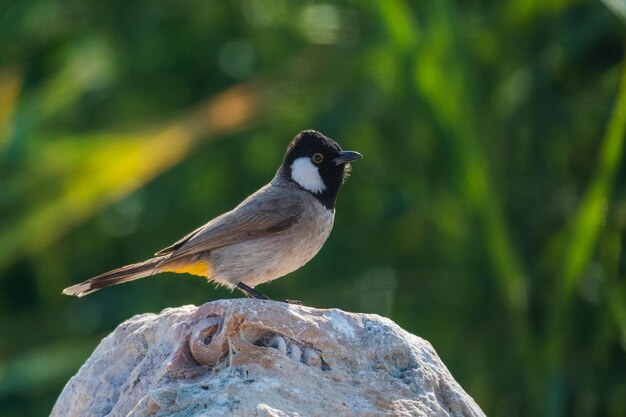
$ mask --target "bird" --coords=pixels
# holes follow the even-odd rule
[[[318,253],[329,236],[333,227],[337,194],[349,175],[351,168],[350,163],[363,158],[360,153],[343,149],[332,139],[315,130],[304,130],[296,135],[288,145],[282,163],[271,181],[248,197],[232,210],[216,217],[169,246],[159,251],[150,259],[115,269],[64,289],[62,294],[81,297],[103,288],[167,272],[184,273],[205,277],[209,281],[233,289],[238,288],[249,297],[270,300],[254,287],[282,277],[304,266]]]

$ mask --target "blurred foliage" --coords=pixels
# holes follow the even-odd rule
[[[168,274],[108,289],[80,300],[61,296],[61,288],[113,268],[143,259],[209,219],[229,209],[272,177],[289,140],[300,130],[313,127],[364,154],[339,198],[334,233],[318,256],[306,267],[261,289],[275,298],[297,298],[312,306],[380,313],[431,342],[457,379],[490,416],[626,416],[626,170],[623,159],[626,118],[626,77],[624,59],[626,8],[621,0],[388,1],[290,2],[286,0],[240,0],[235,2],[26,0],[0,3],[0,414],[6,416],[47,415],[61,389],[102,337],[130,315],[239,295],[206,284],[202,279]]]

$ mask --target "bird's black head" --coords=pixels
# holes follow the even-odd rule
[[[349,161],[361,159],[362,155],[357,152],[349,151],[343,151],[335,141],[314,130],[306,130],[299,133],[288,146],[283,162],[278,173],[281,178],[312,194],[328,209],[334,208],[338,190],[346,178],[350,168]]]

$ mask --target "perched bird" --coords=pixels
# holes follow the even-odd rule
[[[237,287],[252,298],[269,299],[253,288],[257,285],[274,280],[300,268],[316,255],[327,239],[333,226],[337,194],[350,169],[349,162],[363,158],[358,152],[345,151],[333,140],[314,130],[306,130],[298,134],[288,146],[283,162],[271,182],[252,194],[234,209],[215,218],[168,247],[157,252],[154,258],[107,272],[62,290],[64,294],[81,297],[103,288],[165,272],[186,273],[202,276],[211,281],[233,288]]]

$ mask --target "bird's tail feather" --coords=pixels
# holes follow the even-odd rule
[[[62,294],[80,297],[84,296],[103,288],[139,279],[153,275],[161,271],[156,267],[167,257],[156,257],[143,262],[138,263],[125,266],[105,273],[64,289]]]

